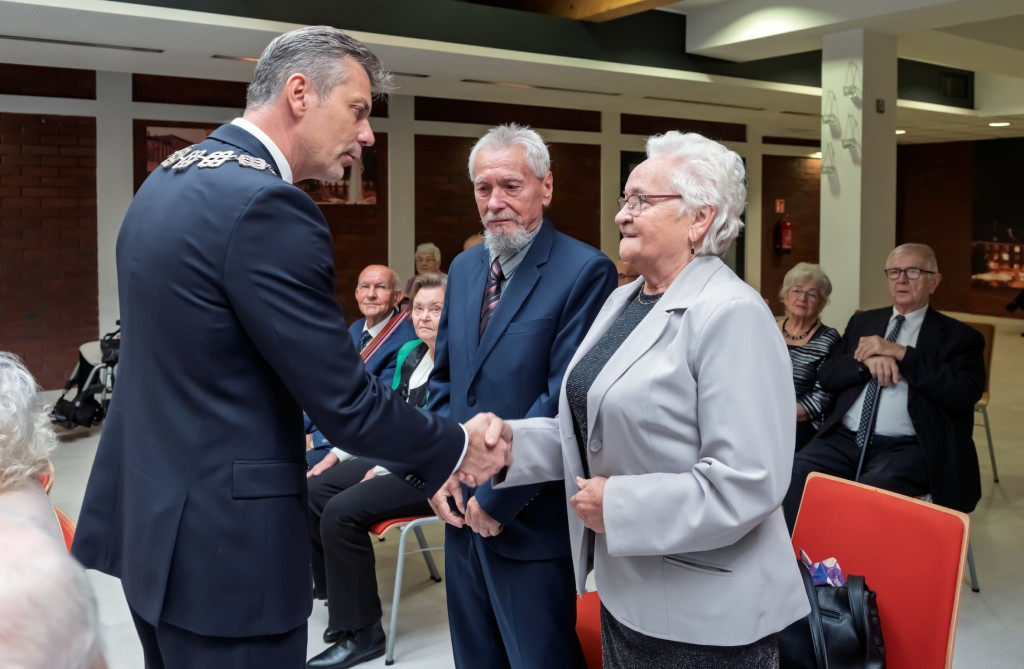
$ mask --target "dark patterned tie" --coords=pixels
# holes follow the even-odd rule
[[[481,337],[486,328],[491,316],[497,305],[500,299],[501,293],[501,283],[504,277],[499,260],[495,258],[490,267],[487,277],[481,309],[479,333]]]
[[[369,344],[372,339],[371,333],[367,330],[364,330],[361,335],[360,340],[359,349],[360,353]]]
[[[879,384],[873,377],[867,384],[861,416],[855,441],[859,448],[864,448],[874,428],[874,421],[877,416],[875,409],[879,398]],[[892,329],[885,338],[887,342],[895,342],[905,320],[905,315],[897,314]]]

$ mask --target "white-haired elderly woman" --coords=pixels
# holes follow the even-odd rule
[[[630,174],[616,220],[621,234],[620,257],[630,262],[642,277],[612,292],[570,364],[561,391],[559,416],[508,422],[504,436],[513,439],[513,462],[500,485],[514,485],[552,479],[565,480],[578,591],[582,592],[592,563],[601,602],[604,666],[656,668],[688,666],[777,667],[779,656],[774,634],[808,613],[809,608],[780,507],[789,483],[794,429],[790,364],[773,317],[760,295],[736,276],[721,260],[740,231],[746,192],[743,162],[737,154],[697,134],[671,132],[647,140],[647,159]]]
[[[53,509],[40,482],[40,477],[47,471],[49,453],[56,443],[49,416],[37,392],[38,387],[34,378],[17,356],[0,350],[0,516],[20,517],[23,521],[39,528],[55,538],[63,548],[64,542],[62,533]]]
[[[409,297],[412,291],[413,283],[418,276],[426,274],[439,274],[446,276],[441,270],[441,260],[442,256],[439,247],[432,243],[428,242],[417,245],[415,252],[415,271],[414,275],[410,277],[406,284],[404,292],[406,298]]]
[[[802,262],[787,271],[779,295],[784,304],[786,316],[779,326],[790,356],[796,396],[796,426],[795,449],[799,450],[811,440],[834,404],[834,398],[821,388],[817,380],[817,369],[839,344],[841,336],[837,330],[823,324],[820,318],[821,312],[828,303],[832,288],[830,280],[819,265]]]

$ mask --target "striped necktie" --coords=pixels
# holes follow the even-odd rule
[[[870,436],[874,429],[874,422],[877,417],[876,409],[879,396],[879,383],[872,377],[866,388],[862,412],[855,441],[859,448],[863,448],[868,443]],[[892,329],[885,338],[887,342],[895,342],[905,320],[905,315],[898,314]]]
[[[360,340],[359,347],[359,351],[364,350],[373,338],[368,330],[364,330],[361,335]]]
[[[482,337],[490,318],[500,299],[501,293],[501,283],[504,277],[500,263],[498,258],[495,258],[490,267],[487,277],[481,309],[479,333]]]

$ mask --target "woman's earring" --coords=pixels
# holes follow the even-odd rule
[[[695,249],[691,242],[691,248],[690,250],[691,256],[695,255]]]

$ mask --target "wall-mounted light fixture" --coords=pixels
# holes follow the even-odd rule
[[[853,98],[859,98],[861,91],[860,87],[861,79],[859,65],[854,61],[849,61],[845,80],[843,88],[843,92],[846,97]]]
[[[831,175],[836,174],[835,156],[833,147],[830,142],[823,147],[821,169],[822,174]]]
[[[855,148],[859,144],[858,137],[858,122],[854,115],[850,113],[847,118],[846,124],[842,134],[841,141],[843,147],[849,149]]]
[[[823,96],[822,119],[823,125],[835,126],[839,125],[838,110],[838,104],[837,97],[832,90],[826,90]]]

